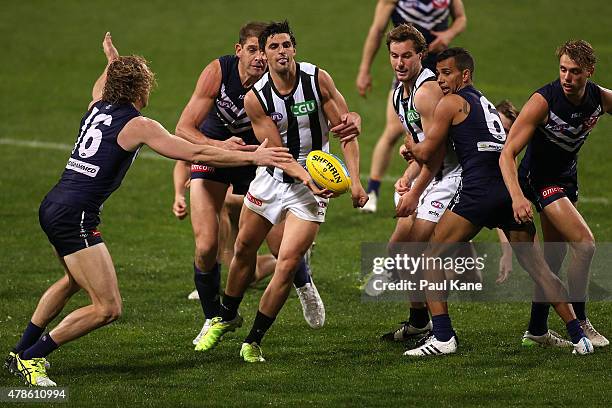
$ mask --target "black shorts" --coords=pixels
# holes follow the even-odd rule
[[[523,230],[525,226],[517,223],[514,218],[511,198],[501,177],[493,177],[473,180],[462,180],[462,181],[448,207],[448,209],[466,219],[478,227],[497,228],[501,228],[505,230]]]
[[[233,194],[241,195],[245,195],[251,182],[255,177],[257,166],[247,166],[228,168],[220,168],[204,165],[191,164],[191,179],[204,179],[214,181],[233,186]]]
[[[578,200],[578,187],[577,180],[568,179],[558,182],[548,182],[535,180],[528,176],[519,178],[520,185],[525,197],[535,205],[537,211],[540,212],[548,205],[566,196],[574,205]]]
[[[39,209],[39,221],[42,228],[51,243],[55,248],[59,255],[63,257],[83,249],[103,242],[101,233],[96,229],[100,221],[99,213],[78,209],[65,205],[52,202],[45,198],[42,202]]]

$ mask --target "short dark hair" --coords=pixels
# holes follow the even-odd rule
[[[267,26],[267,24],[263,22],[255,21],[251,21],[242,26],[239,32],[239,44],[244,45],[248,38],[253,37],[259,38],[260,34],[264,31]]]
[[[288,34],[293,45],[293,47],[296,47],[296,40],[287,20],[280,22],[270,22],[267,26],[259,36],[259,46],[261,50],[264,50],[268,38],[274,35],[284,33]]]
[[[427,43],[422,33],[411,24],[400,24],[387,33],[386,40],[386,44],[388,49],[390,49],[390,44],[393,42],[397,42],[399,43],[411,40],[413,41],[415,51],[418,53],[423,53],[423,58],[427,53]]]
[[[440,53],[437,57],[436,62],[440,62],[450,58],[454,58],[457,66],[460,71],[468,69],[473,77],[473,75],[475,68],[474,60],[471,54],[466,49],[459,47],[453,47],[447,49]]]
[[[505,115],[513,124],[518,116],[519,112],[517,108],[513,104],[509,99],[505,99],[496,104],[495,108],[499,113]]]
[[[593,69],[597,61],[593,47],[587,41],[581,40],[569,40],[557,48],[556,53],[557,58],[559,58],[563,55],[567,55],[572,60],[576,62],[582,69]]]

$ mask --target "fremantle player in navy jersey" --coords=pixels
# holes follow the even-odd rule
[[[581,40],[573,40],[565,43],[556,50],[559,61],[559,78],[537,90],[527,102],[513,127],[501,157],[500,163],[508,189],[512,197],[515,219],[530,222],[533,218],[531,201],[535,206],[540,215],[544,241],[552,243],[545,246],[547,260],[553,271],[558,272],[565,256],[567,244],[554,244],[568,241],[572,256],[567,271],[570,296],[575,311],[585,333],[596,347],[607,346],[610,342],[594,328],[587,317],[585,306],[589,270],[595,248],[595,242],[592,232],[576,207],[578,196],[577,163],[578,153],[590,132],[604,113],[612,113],[612,92],[590,81],[595,69],[596,57],[590,44]],[[523,338],[523,344],[546,343],[552,337],[547,324],[549,304],[533,302],[529,326]],[[517,174],[515,159],[526,145],[527,149]]]
[[[258,39],[268,63],[269,71],[245,96],[245,107],[251,120],[255,134],[260,141],[267,136],[278,146],[288,146],[295,160],[285,166],[260,168],[246,195],[233,259],[222,303],[221,315],[213,320],[213,324],[201,340],[202,350],[210,350],[218,344],[224,334],[241,326],[243,319],[237,312],[245,290],[254,272],[254,263],[257,251],[271,227],[286,218],[283,237],[274,274],[261,299],[252,329],[243,342],[240,354],[246,362],[264,362],[260,346],[263,337],[274,321],[287,299],[296,265],[315,239],[320,224],[324,222],[330,191],[318,189],[305,169],[306,156],[314,149],[328,150],[328,122],[333,126],[353,121],[343,97],[336,88],[329,74],[309,63],[295,61],[296,42],[287,22],[270,23]],[[351,194],[354,206],[363,206],[368,198],[359,179],[359,153],[357,139],[341,144],[352,181]]]
[[[368,32],[364,45],[356,83],[359,94],[365,97],[372,86],[372,80],[370,72],[371,67],[389,21],[395,26],[405,23],[413,24],[424,36],[428,46],[428,52],[423,61],[423,66],[435,72],[435,59],[437,54],[447,48],[452,40],[466,28],[467,20],[462,0],[378,0],[375,11],[373,20]],[[365,212],[375,212],[377,207],[377,199],[382,179],[391,161],[393,148],[403,133],[402,125],[398,120],[392,105],[391,94],[389,94],[386,109],[386,120],[385,127],[377,142],[373,152],[367,190],[370,198],[367,204],[361,210]],[[453,20],[449,26],[449,16]],[[394,88],[397,83],[394,78]]]
[[[424,257],[442,257],[450,255],[455,248],[448,248],[448,244],[468,242],[485,226],[489,228],[499,227],[503,229],[511,243],[524,243],[515,247],[515,252],[520,263],[543,290],[545,298],[551,302],[566,325],[574,346],[574,353],[581,354],[591,353],[593,349],[591,342],[585,336],[571,306],[567,301],[567,292],[559,279],[548,267],[539,249],[533,223],[518,223],[513,216],[511,199],[504,183],[498,161],[506,136],[497,112],[485,96],[473,87],[472,80],[475,63],[469,52],[461,48],[451,48],[439,54],[437,66],[439,84],[445,94],[436,108],[432,125],[425,141],[407,146],[417,161],[434,169],[441,163],[438,152],[448,138],[452,141],[462,168],[462,182],[449,207],[436,226]],[[432,335],[424,339],[421,345],[404,353],[409,356],[443,355],[456,352],[457,340],[448,312],[445,292],[427,291],[427,304],[432,317]],[[426,271],[425,276],[429,282],[443,282],[445,271],[436,269],[434,265]]]
[[[41,226],[55,250],[66,273],[44,293],[23,335],[6,360],[6,367],[32,386],[55,386],[46,373],[47,365],[46,356],[59,346],[112,322],[121,315],[122,303],[113,262],[98,230],[99,216],[103,203],[119,186],[143,143],[166,157],[205,163],[215,166],[278,165],[293,158],[284,148],[265,148],[265,144],[255,152],[228,151],[210,146],[195,145],[169,134],[158,122],[141,116],[139,111],[147,105],[154,77],[141,56],[120,56],[112,43],[111,35],[107,33],[103,41],[103,47],[108,63],[93,87],[92,100],[81,122],[77,140],[60,180],[47,195],[40,206],[39,217]],[[90,297],[91,304],[71,312],[50,332],[43,334],[46,327],[61,311],[71,296],[83,288]]]

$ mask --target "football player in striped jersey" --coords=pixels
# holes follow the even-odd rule
[[[547,260],[553,271],[558,272],[565,256],[568,246],[552,244],[568,242],[572,257],[567,270],[570,299],[583,331],[595,347],[607,346],[610,342],[594,328],[587,316],[585,306],[590,265],[595,251],[595,240],[592,232],[576,206],[578,195],[577,165],[578,153],[590,132],[604,113],[612,113],[612,91],[589,81],[595,71],[596,56],[591,45],[584,40],[572,40],[561,45],[556,52],[559,62],[559,78],[537,90],[526,103],[512,128],[500,159],[505,182],[512,197],[514,214],[517,221],[526,222],[533,221],[532,202],[540,214],[542,228],[547,254]],[[523,337],[523,345],[557,343],[547,324],[549,304],[542,302],[542,295],[536,291],[529,326]],[[517,173],[515,159],[526,146],[526,151]]]

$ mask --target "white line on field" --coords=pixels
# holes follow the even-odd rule
[[[0,145],[6,145],[39,149],[59,150],[69,153],[75,145],[62,144],[62,143],[47,142],[32,140],[22,140],[7,138],[0,138]],[[148,152],[144,152],[139,154],[139,156],[147,159],[160,160],[170,160],[156,153]]]
[[[72,150],[73,145],[59,143],[38,141],[34,140],[22,140],[7,138],[0,138],[0,145],[6,145],[39,149],[61,150],[67,152]],[[610,205],[610,199],[603,197],[587,197],[581,196],[578,202]],[[142,157],[146,159],[161,160],[170,160],[162,156],[152,152],[144,152],[139,154],[139,157]],[[391,175],[385,175],[383,178],[383,182],[394,183],[400,175],[395,176]],[[368,176],[363,176],[365,181]]]

